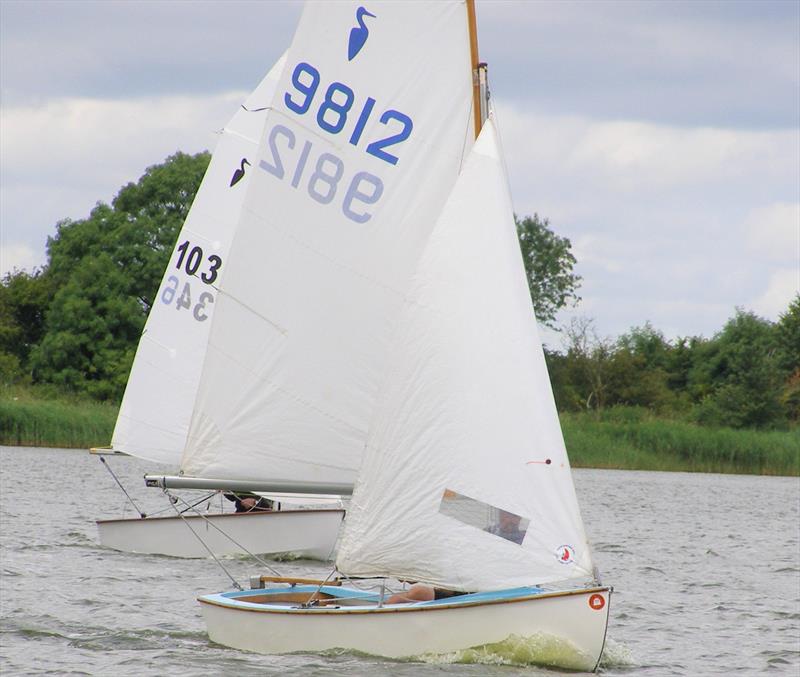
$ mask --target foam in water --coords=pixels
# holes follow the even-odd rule
[[[631,650],[624,644],[618,643],[611,639],[607,638],[601,657],[600,664],[601,668],[631,668],[637,665],[633,657]]]
[[[594,661],[569,642],[551,635],[539,633],[526,637],[512,635],[501,641],[444,654],[425,654],[415,658],[428,663],[457,663],[491,665],[512,665],[516,666],[533,665],[579,670],[591,670],[594,666]]]

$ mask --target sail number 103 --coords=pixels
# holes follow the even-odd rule
[[[214,303],[214,295],[208,291],[203,291],[193,299],[191,281],[185,281],[179,295],[180,279],[175,275],[170,275],[167,279],[161,294],[161,301],[167,305],[171,305],[174,300],[176,310],[191,309],[194,319],[201,322],[208,319],[207,310],[209,304]],[[207,285],[212,285],[216,280],[222,264],[222,258],[215,254],[205,257],[202,248],[196,245],[191,247],[191,242],[187,240],[180,244],[176,250],[179,254],[175,267],[179,270],[183,269],[188,276],[197,277],[199,272],[199,279]]]

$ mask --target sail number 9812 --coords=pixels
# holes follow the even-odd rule
[[[347,124],[349,115],[357,98],[352,88],[341,82],[333,82],[327,87],[323,99],[316,112],[316,122],[321,129],[331,134],[339,134]],[[379,118],[379,123],[388,127],[390,133],[382,138],[374,140],[366,146],[366,153],[395,166],[399,159],[394,148],[391,153],[387,149],[403,142],[412,134],[413,122],[409,116],[397,110],[390,109],[384,111]],[[284,94],[284,102],[288,109],[299,115],[305,115],[311,107],[320,85],[321,77],[319,70],[309,63],[299,62],[290,77],[294,92],[288,91]],[[359,144],[364,130],[376,104],[374,97],[366,97],[358,115],[348,142],[355,147]]]

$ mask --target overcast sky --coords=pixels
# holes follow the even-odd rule
[[[480,58],[489,63],[492,94],[498,113],[517,214],[546,216],[557,233],[570,238],[582,281],[580,306],[559,316],[562,323],[577,315],[592,318],[600,336],[616,336],[648,321],[668,337],[715,334],[740,306],[774,321],[800,289],[800,1],[719,2],[477,1]],[[86,217],[96,201],[110,201],[120,187],[179,149],[190,153],[213,148],[218,130],[289,44],[302,6],[295,2],[97,1],[0,0],[0,85],[2,89],[0,188],[0,272],[45,264],[45,244],[60,219]]]

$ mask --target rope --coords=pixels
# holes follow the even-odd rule
[[[116,482],[134,508],[139,514],[141,518],[145,518],[147,515],[139,509],[139,508],[125,489],[120,481],[107,463],[104,457],[101,455],[99,458]]]

